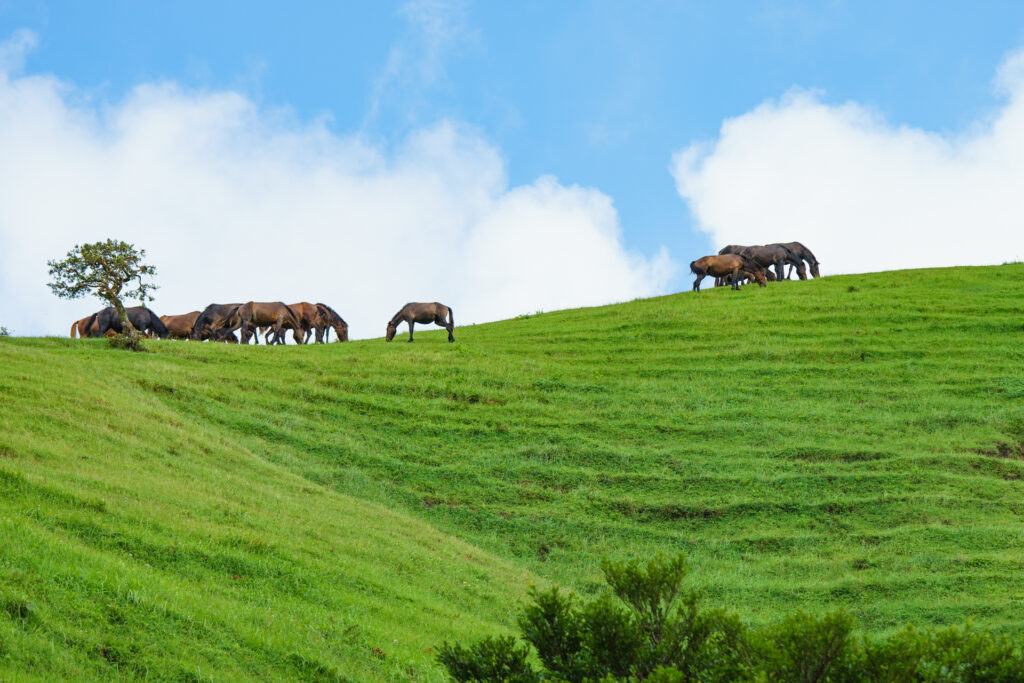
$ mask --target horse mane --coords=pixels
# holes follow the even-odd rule
[[[785,246],[786,245],[778,244],[786,253],[789,256],[796,262],[801,263],[803,259],[799,256],[792,250]]]
[[[388,324],[391,325],[395,325],[399,322],[401,322],[401,318],[403,311],[412,304],[412,302],[408,302],[392,317]]]
[[[297,330],[300,323],[301,318],[295,314],[294,310],[288,305],[282,302],[280,302],[289,312],[293,317],[295,321],[296,328]]]
[[[757,271],[761,271],[765,269],[761,265],[748,256],[740,254],[740,256],[743,261],[744,266],[752,270]]]
[[[342,317],[331,307],[325,304],[321,303],[317,303],[316,306],[324,309],[327,311],[336,319],[347,325]]]

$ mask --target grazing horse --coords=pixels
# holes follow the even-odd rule
[[[727,254],[723,255],[711,255],[700,258],[690,264],[691,271],[697,276],[693,286],[693,291],[700,292],[700,283],[708,274],[717,277],[728,277],[733,289],[739,289],[739,280],[743,277],[753,279],[762,287],[766,286],[766,278],[764,269],[754,261],[747,257],[735,254]]]
[[[251,301],[237,307],[222,321],[214,325],[214,329],[224,329],[233,331],[241,328],[241,343],[247,343],[250,336],[255,328],[266,325],[273,326],[274,343],[284,343],[282,331],[287,326],[295,330],[300,329],[300,322],[294,311],[288,306],[282,302],[255,302]]]
[[[819,267],[820,263],[809,249],[801,243],[797,242],[790,242],[788,243],[780,243],[780,246],[788,249],[799,258],[807,262],[810,268],[811,274],[815,278],[820,277]]]
[[[124,309],[129,321],[134,328],[141,333],[153,332],[162,339],[168,337],[168,330],[157,316],[149,308],[139,306]],[[90,316],[84,325],[90,337],[104,336],[110,329],[119,334],[124,332],[122,324],[115,307],[108,307]],[[80,324],[79,328],[80,332],[82,328]]]
[[[314,328],[316,335],[316,343],[323,343],[329,340],[330,329],[333,328],[338,336],[338,341],[343,342],[348,341],[348,325],[334,309],[327,305],[322,303],[316,303],[318,314]]]
[[[733,254],[740,255],[744,250],[750,247],[746,245],[728,245],[719,250],[718,254],[721,255]],[[727,277],[715,277],[715,286],[730,285],[731,283]],[[766,271],[766,275],[771,273],[770,271]],[[749,277],[745,280],[749,281]]]
[[[202,311],[194,323],[192,329],[190,336],[191,340],[200,341],[213,338],[216,339],[212,333],[214,328],[220,324],[238,308],[241,304],[235,303],[233,304],[210,304]]]
[[[200,314],[198,310],[186,314],[161,316],[160,319],[164,324],[171,339],[189,339],[191,335],[193,327]]]
[[[395,337],[397,325],[407,321],[409,329],[409,342],[413,342],[413,331],[414,323],[428,324],[433,323],[445,328],[448,332],[448,342],[454,342],[453,331],[454,325],[453,310],[449,307],[438,302],[424,303],[417,303],[413,302],[405,305],[388,323],[386,329],[386,341],[390,342]]]
[[[98,326],[94,318],[91,330],[85,326],[92,316],[87,316],[73,323],[72,324],[70,330],[70,338],[76,338],[76,332],[78,338],[85,338],[91,336],[89,332],[98,330]],[[112,336],[117,333],[109,329],[105,336]]]
[[[296,344],[306,344],[316,324],[319,312],[316,306],[307,302],[302,302],[288,305],[298,322],[298,326],[294,328],[288,320],[282,326],[281,330],[293,329],[293,339]],[[253,330],[256,339],[256,343],[259,344],[258,334]],[[283,343],[283,340],[275,339],[275,342]],[[267,338],[267,344],[271,343]]]
[[[786,263],[797,268],[798,275],[802,281],[808,278],[802,260],[784,246],[777,244],[760,246],[751,246],[744,249],[741,255],[752,259],[759,265],[767,270],[774,265],[778,281],[784,279]]]

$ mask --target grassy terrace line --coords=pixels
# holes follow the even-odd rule
[[[870,633],[884,634],[905,623],[941,625],[966,621],[997,630],[1021,629],[1024,610],[1024,264],[995,267],[902,271],[688,293],[606,307],[556,312],[456,330],[457,343],[448,345],[445,332],[421,330],[413,344],[374,340],[317,347],[248,347],[152,340],[147,355],[115,352],[102,340],[0,338],[0,677],[77,678],[156,676],[193,680],[273,677],[444,680],[432,650],[439,642],[510,632],[528,586],[558,582],[588,595],[600,585],[599,560],[685,551],[692,568],[688,583],[756,625],[788,611],[847,608]]]

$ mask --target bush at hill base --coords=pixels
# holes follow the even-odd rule
[[[663,683],[702,681],[982,682],[1024,681],[1024,640],[972,629],[970,625],[939,630],[918,630],[910,625],[887,639],[875,640],[854,636],[854,619],[843,611],[819,616],[800,611],[766,627],[748,628],[735,615],[719,610],[701,610],[699,593],[683,591],[682,582],[688,571],[683,558],[666,559],[660,555],[643,566],[639,561],[602,563],[603,574],[610,591],[586,603],[556,588],[532,594],[533,603],[525,607],[518,623],[524,644],[511,637],[489,637],[469,646],[444,643],[437,657],[454,680],[529,683],[540,681],[645,681]],[[531,657],[531,647],[542,667],[537,670]]]

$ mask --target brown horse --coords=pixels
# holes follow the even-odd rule
[[[291,308],[282,302],[256,302],[250,301],[236,308],[222,321],[213,325],[214,329],[220,329],[232,331],[241,328],[241,343],[245,344],[255,328],[265,325],[273,326],[274,343],[284,343],[282,332],[286,325],[295,330],[300,329],[300,323],[296,314]]]
[[[820,276],[819,267],[820,263],[809,249],[801,243],[797,242],[791,242],[787,243],[779,243],[779,245],[788,249],[792,252],[799,258],[807,262],[810,267],[811,275],[816,278]]]
[[[700,258],[690,264],[691,271],[697,276],[693,286],[693,291],[700,292],[700,282],[708,275],[716,277],[728,277],[733,289],[739,289],[739,280],[743,277],[752,279],[762,287],[766,286],[766,278],[764,270],[754,261],[744,256],[735,254],[727,254],[723,255],[711,255]]]
[[[293,339],[296,344],[307,344],[309,339],[313,335],[313,331],[317,329],[318,341],[322,340],[322,331],[319,327],[321,314],[317,305],[306,302],[301,302],[288,305],[295,315],[300,325],[295,329],[289,321],[285,321],[281,327],[282,332],[289,329],[293,329]],[[266,344],[283,343],[283,339],[267,336],[267,332],[271,329],[272,325],[262,325],[255,329],[249,330],[255,338],[255,342],[259,345],[259,334],[264,334]]]
[[[413,342],[413,331],[414,323],[428,324],[434,323],[447,329],[449,343],[454,341],[453,333],[454,323],[453,312],[451,308],[438,302],[424,303],[408,303],[388,322],[386,330],[386,341],[390,342],[395,337],[397,325],[407,321],[409,329],[409,342]]]
[[[307,302],[298,303],[288,305],[293,312],[298,322],[298,327],[293,328],[293,339],[296,344],[306,344],[313,330],[317,323],[319,312],[316,306]],[[287,329],[291,328],[290,323],[286,322],[282,325],[282,329]]]
[[[168,331],[169,337],[175,339],[189,339],[191,335],[193,327],[200,314],[199,310],[190,313],[178,315],[170,315],[160,316],[160,319],[164,324]]]
[[[90,336],[90,331],[85,328],[85,324],[93,317],[90,315],[72,323],[70,330],[70,338],[75,339],[76,337],[83,338]],[[98,330],[98,326],[93,319],[93,331]]]
[[[316,303],[318,314],[314,328],[316,333],[316,343],[321,343],[329,340],[329,333],[331,328],[333,328],[338,337],[338,342],[343,342],[348,341],[348,325],[334,309],[327,305],[322,303]]]

